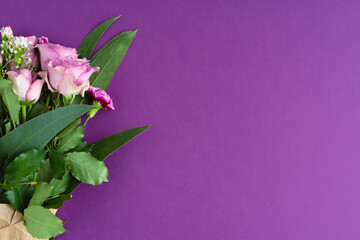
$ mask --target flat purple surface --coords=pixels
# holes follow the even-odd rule
[[[97,187],[82,185],[58,214],[65,221],[68,232],[60,236],[58,240],[98,240],[102,239],[141,240],[317,240],[360,240],[360,14],[360,1],[294,1],[184,0],[180,1],[166,0],[101,0],[95,1],[10,1],[1,5],[0,25],[11,25],[17,34],[28,35],[32,34],[48,36],[51,41],[76,48],[90,30],[102,21],[119,14],[123,15],[105,35],[100,45],[120,31],[138,28],[139,32],[108,90],[116,105],[116,111],[104,111],[88,124],[87,139],[91,142],[121,130],[151,124],[152,128],[111,156],[106,162],[110,170],[110,182]]]

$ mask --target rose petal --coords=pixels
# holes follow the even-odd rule
[[[40,80],[36,80],[30,87],[26,94],[26,99],[27,103],[29,101],[35,100],[36,103],[39,100],[42,88],[45,81],[44,79],[38,79]]]

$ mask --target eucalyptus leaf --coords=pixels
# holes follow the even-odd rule
[[[44,239],[56,236],[65,232],[66,231],[63,227],[63,222],[52,213],[48,210],[40,206],[32,205],[24,210],[24,218],[28,231],[32,236],[40,239]]]
[[[29,203],[29,206],[36,205],[41,206],[44,202],[51,194],[53,190],[54,187],[45,182],[39,182],[35,189],[35,191]]]
[[[41,115],[24,123],[0,139],[0,162],[4,162],[8,157],[11,159],[21,153],[34,148],[42,148],[60,131],[72,121],[95,107],[84,105],[74,105],[72,106],[62,107]],[[2,168],[4,172],[4,166]]]
[[[17,96],[13,91],[12,88],[12,83],[11,81],[2,79],[1,81],[0,79],[2,89],[1,91],[2,99],[8,110],[10,115],[11,120],[14,126],[15,126],[19,124],[19,117],[21,106]]]
[[[58,146],[58,150],[62,152],[65,152],[71,149],[76,147],[84,136],[84,126],[79,126],[73,131],[69,134],[59,139]]]
[[[104,22],[93,30],[89,34],[83,41],[80,45],[78,49],[79,57],[82,58],[86,57],[84,58],[90,59],[90,57],[97,43],[103,34],[110,25],[120,17],[120,16],[113,18],[112,18]]]
[[[66,155],[66,160],[69,167],[73,176],[81,182],[94,185],[98,185],[105,181],[105,182],[109,181],[107,180],[108,174],[108,170],[103,162],[93,157],[90,153],[86,152],[71,152]]]
[[[67,135],[71,134],[81,122],[81,118],[78,118],[73,121],[66,127],[57,135],[57,138],[62,138],[66,136]]]
[[[133,31],[128,31],[121,33],[115,37],[111,40],[104,46],[92,57],[90,61],[92,67],[100,67],[100,71],[95,72],[91,75],[90,80],[91,86],[106,90],[112,79],[117,69],[121,63],[133,40],[136,34],[137,30]],[[91,102],[90,98],[87,95],[83,98],[79,95],[74,98],[73,104],[90,104]]]
[[[104,160],[112,153],[118,149],[137,136],[151,126],[143,126],[145,127],[140,127],[127,130],[111,135],[101,140],[100,140],[92,145],[92,155],[96,157],[98,159],[103,161]],[[67,188],[66,193],[72,193],[81,183],[80,181],[73,177],[72,177],[69,183],[68,190]]]
[[[93,87],[97,87],[103,90],[106,90],[115,72],[121,63],[134,38],[136,34],[137,30],[131,31],[124,32],[118,35],[97,52],[91,60],[91,66],[96,67],[100,67],[100,71],[93,73],[90,78],[90,82]]]
[[[109,136],[101,140],[100,140],[93,144],[92,155],[97,158],[97,159],[102,160],[106,159],[109,155],[127,143],[145,130],[151,126],[143,126],[145,127],[140,127],[126,130]]]
[[[54,176],[59,178],[64,175],[65,171],[65,159],[63,153],[51,148],[49,148],[49,150],[48,154],[50,162],[50,166],[54,175]]]
[[[27,115],[27,120],[33,119],[34,118],[49,111],[49,109],[43,104],[39,102],[36,103],[31,106],[31,109]]]

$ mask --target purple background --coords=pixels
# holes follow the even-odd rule
[[[67,232],[58,240],[78,239],[181,240],[238,240],[304,240],[335,239],[360,240],[360,146],[360,1],[308,1],[170,0],[101,0],[93,1],[15,1],[2,4],[0,25],[12,25],[15,33],[25,35],[34,34],[47,36],[53,41],[68,46],[77,47],[90,30],[102,21],[119,14],[123,15],[105,35],[100,45],[121,31],[139,28],[139,32],[108,90],[116,105],[116,111],[103,112],[88,124],[87,139],[92,142],[115,132],[151,123],[152,128],[105,161],[110,169],[110,182],[97,187],[82,185],[58,214],[66,223]]]

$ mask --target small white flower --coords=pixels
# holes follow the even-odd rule
[[[10,26],[5,27],[1,28],[0,33],[1,31],[1,35],[2,37],[6,36],[10,37],[13,36],[13,32]]]

